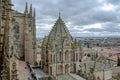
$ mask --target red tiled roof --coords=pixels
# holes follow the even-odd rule
[[[111,56],[113,57],[109,57],[108,59],[113,61],[117,61],[118,60],[118,56]],[[119,57],[120,57],[120,56],[119,55]]]
[[[120,53],[120,50],[116,50],[108,49],[104,47],[100,47],[96,48],[99,49],[100,53],[107,54],[116,54]]]
[[[104,49],[100,52],[110,54],[116,54],[120,53],[120,51],[107,49]]]

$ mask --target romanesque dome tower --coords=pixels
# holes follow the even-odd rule
[[[78,70],[79,64],[80,47],[79,46],[77,43],[77,41],[73,40],[72,36],[70,35],[69,31],[66,26],[64,22],[60,16],[59,16],[58,20],[57,20],[48,36],[45,37],[42,44],[42,64],[41,68],[50,75],[56,76],[60,74],[64,74],[73,72],[74,73]]]

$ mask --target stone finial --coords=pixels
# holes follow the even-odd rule
[[[23,13],[28,13],[28,3],[26,2],[25,12]]]
[[[36,12],[34,7],[34,19],[36,16]]]
[[[29,16],[32,17],[32,5],[31,3],[30,8]]]

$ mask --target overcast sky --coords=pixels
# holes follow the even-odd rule
[[[55,22],[58,18],[59,12],[61,13],[61,16],[64,22],[66,23],[67,27],[72,35],[72,36],[77,37],[83,37],[100,36],[120,36],[120,0],[12,0],[14,5],[13,9],[17,10],[21,12],[24,12],[25,7],[25,3],[28,2],[29,7],[31,3],[36,10],[36,14],[37,16],[36,20],[37,27],[36,25],[37,31],[37,37],[43,37],[49,33]]]

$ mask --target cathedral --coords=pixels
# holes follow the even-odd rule
[[[41,68],[46,72],[50,74],[48,75],[55,76],[63,74],[72,73],[76,73],[78,71],[80,56],[80,46],[76,40],[74,40],[66,26],[59,13],[59,17],[58,19],[54,25],[48,36],[45,37],[42,44],[42,49],[40,50],[42,50],[41,54],[42,58],[42,63]]]
[[[0,76],[0,80],[17,80],[22,77],[19,76],[23,73],[17,69],[21,69],[21,63],[23,65],[23,63],[28,64],[26,65],[30,64],[31,66],[35,65],[37,56],[36,51],[36,16],[35,9],[32,8],[32,4],[28,9],[28,4],[26,3],[25,9],[23,13],[20,12],[12,9],[13,3],[12,5],[11,0],[0,0],[0,44],[0,70],[1,74]],[[79,67],[79,62],[81,54],[81,47],[78,43],[71,35],[64,22],[59,14],[58,20],[57,20],[48,36],[45,37],[42,43],[41,50],[41,66],[40,66],[43,71],[47,73],[51,76],[54,77],[61,74],[75,73],[78,71]],[[29,76],[27,79],[19,79],[22,80],[29,80]],[[27,67],[24,67],[23,67],[23,69],[25,68],[26,71]],[[32,75],[32,72],[29,72],[30,75]],[[28,68],[29,69],[30,69],[29,65]],[[24,71],[23,71],[24,73],[26,72]]]
[[[22,13],[18,11],[12,9],[12,6],[14,6],[11,1],[12,0],[0,0],[0,71],[1,75],[0,76],[0,80],[18,80],[17,78],[18,72],[17,67],[19,67],[19,61],[22,61],[27,62],[31,65],[34,65],[35,63],[36,51],[36,21],[35,9],[32,8],[32,6],[31,4],[29,10],[28,7],[27,2],[26,5],[24,13]]]
[[[32,3],[31,5],[26,4],[23,12],[22,12],[12,9],[13,3],[12,5],[12,0],[0,0],[0,80],[120,80],[120,74],[119,59],[117,61],[113,60],[112,60],[116,54],[116,59],[119,58],[119,53],[118,51],[110,51],[114,49],[116,50],[117,49],[116,45],[115,48],[108,45],[108,47],[92,45],[95,41],[96,44],[100,42],[100,44],[104,42],[104,46],[105,45],[104,38],[97,39],[96,37],[95,39],[89,38],[84,38],[81,41],[77,38],[72,37],[65,23],[62,19],[60,12],[58,18],[53,26],[53,27],[48,35],[38,41],[36,39],[36,13],[35,8],[32,7]],[[114,39],[113,42],[118,41],[118,37],[115,41]],[[119,50],[119,45],[118,48]]]

